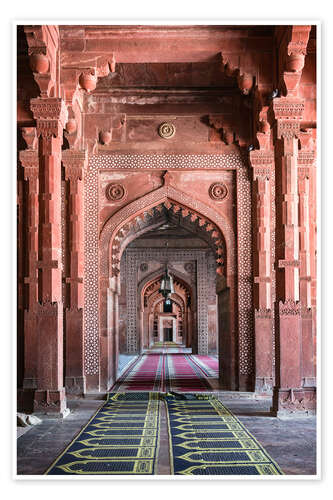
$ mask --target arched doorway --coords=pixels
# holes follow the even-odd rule
[[[177,190],[165,182],[164,186],[133,202],[117,212],[104,226],[100,238],[100,286],[101,378],[107,386],[115,373],[115,366],[120,345],[124,345],[124,336],[126,336],[126,349],[128,353],[139,353],[143,347],[142,339],[139,333],[142,329],[138,315],[138,266],[155,258],[160,268],[169,260],[183,266],[190,260],[194,265],[197,286],[196,293],[196,306],[192,342],[196,347],[198,354],[207,354],[209,350],[208,318],[209,294],[214,294],[215,306],[215,333],[219,338],[220,352],[227,352],[226,356],[220,359],[220,366],[231,389],[235,386],[235,362],[236,356],[235,315],[230,313],[235,308],[235,254],[234,233],[225,218],[208,206]],[[164,245],[148,249],[140,248],[140,238],[160,230],[171,224],[194,235],[202,242],[201,247],[181,249],[176,246],[171,249],[165,249]],[[214,271],[215,287],[208,287],[208,274]],[[123,300],[124,289],[121,283],[122,275],[126,276],[126,301]],[[219,315],[220,301],[216,294],[223,296],[223,305],[225,309]],[[118,320],[126,315],[126,323]]]
[[[175,343],[182,344],[188,347],[192,347],[192,332],[194,321],[193,307],[195,306],[195,294],[193,288],[184,276],[180,277],[180,273],[173,266],[169,264],[169,271],[173,278],[174,290],[167,305],[164,298],[159,291],[161,280],[164,274],[164,267],[156,272],[150,273],[139,282],[138,291],[140,307],[140,311],[142,315],[142,326],[141,333],[143,350],[148,348],[157,341],[162,342],[164,337],[160,318],[165,318],[165,321],[172,320],[172,339]],[[148,262],[141,264],[142,270],[148,271]],[[192,271],[192,264],[187,263],[187,268]]]

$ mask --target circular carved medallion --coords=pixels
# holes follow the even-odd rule
[[[224,183],[214,183],[210,186],[209,190],[209,194],[212,199],[216,201],[221,201],[227,196],[228,192],[227,188]]]
[[[172,123],[165,123],[167,122],[160,124],[158,131],[160,137],[167,139],[172,138],[174,135],[176,130],[175,127]]]
[[[184,266],[185,272],[186,270],[189,274],[190,273],[194,271],[194,268],[193,263],[189,262],[187,264],[186,262]]]
[[[146,272],[148,269],[148,264],[146,263],[142,263],[141,262],[140,267],[141,272]]]
[[[120,201],[125,198],[126,194],[126,192],[125,187],[121,184],[115,184],[113,183],[108,185],[106,188],[106,197],[111,201]]]

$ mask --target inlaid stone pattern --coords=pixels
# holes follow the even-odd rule
[[[130,252],[126,252],[126,298],[127,320],[127,351],[129,354],[136,353],[138,349],[137,332],[137,264],[137,260],[136,255]]]
[[[85,213],[84,222],[85,246],[84,250],[85,254],[85,266],[84,289],[85,296],[84,303],[84,351],[85,373],[89,375],[99,374],[99,329],[98,306],[98,162],[90,161],[89,166],[85,175]]]
[[[233,154],[214,155],[208,154],[197,155],[195,154],[108,154],[100,154],[90,157],[90,167],[97,164],[100,169],[156,169],[168,170],[171,169],[235,169],[243,166],[243,161],[241,155]]]
[[[201,254],[197,260],[197,309],[198,341],[198,355],[208,355],[208,286],[207,259],[205,254]]]
[[[66,272],[66,260],[65,262],[66,254],[66,242],[67,244],[66,237],[66,186],[65,181],[62,181],[61,186],[61,235],[62,257],[62,275],[63,279],[62,284],[62,302],[66,307],[66,284],[65,280]]]
[[[238,313],[239,319],[239,366],[240,374],[244,375],[248,375],[252,374],[254,370],[253,327],[252,287],[252,237],[251,202],[251,185],[250,178],[247,168],[237,169],[237,217],[238,239],[237,243],[238,257],[238,297],[239,309]]]
[[[210,253],[207,257],[207,269],[208,283],[214,283],[215,285],[215,286],[209,286],[207,292],[207,294],[208,300],[212,302],[212,301],[216,300],[216,262],[215,263],[214,255]]]

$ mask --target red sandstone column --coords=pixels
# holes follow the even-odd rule
[[[84,223],[83,176],[87,161],[87,156],[85,152],[70,150],[65,150],[62,154],[62,160],[65,170],[65,178],[68,183],[67,215],[68,225],[68,247],[69,259],[68,273],[66,277],[66,282],[69,289],[68,300],[66,306],[66,360],[65,381],[66,391],[70,393],[79,394],[84,394],[86,391],[86,385],[84,371],[83,315],[84,295],[83,283],[84,261]]]
[[[100,287],[99,308],[100,306],[100,363],[99,386],[99,391],[107,391],[111,382],[109,378],[110,374],[110,365],[113,355],[113,348],[110,335],[110,324],[109,317],[112,313],[110,310],[110,302],[109,277],[100,277],[99,281]],[[89,386],[87,390],[91,390]]]
[[[271,264],[271,187],[270,183],[271,173],[271,169],[274,163],[274,157],[272,152],[268,151],[253,151],[250,155],[251,163],[253,167],[253,199],[256,209],[255,225],[256,241],[254,257],[254,265],[255,281],[254,292],[255,314],[255,367],[256,375],[255,388],[256,392],[271,392],[273,383],[272,350],[272,308],[271,299],[272,295]]]
[[[99,391],[108,391],[115,381],[117,376],[119,349],[119,309],[120,277],[105,278],[107,277],[100,277],[100,329],[101,333],[100,340],[100,372]]]
[[[114,305],[113,309],[114,317],[113,322],[114,326],[113,343],[114,354],[113,361],[114,359],[113,374],[113,379],[115,383],[117,376],[118,369],[119,353],[119,306],[120,284],[120,274],[116,278],[116,285],[114,293]]]
[[[114,312],[115,308],[115,302],[116,294],[110,287],[107,292],[108,294],[107,304],[108,310],[108,334],[110,338],[108,345],[108,380],[113,379],[114,381],[117,374],[117,367],[116,367],[113,359],[115,350],[115,316]]]
[[[273,101],[273,110],[276,121],[276,139],[275,143],[276,159],[276,218],[277,300],[277,313],[278,319],[276,345],[277,349],[276,384],[274,388],[273,407],[278,414],[296,408],[294,392],[301,387],[301,345],[302,339],[299,297],[299,256],[298,181],[297,164],[298,150],[298,138],[304,106],[304,102],[300,99],[294,98],[278,98]]]
[[[310,219],[311,179],[313,176],[310,172],[309,163],[313,162],[315,156],[310,154],[304,155],[300,153],[298,165],[299,213],[300,239],[300,293],[301,311],[302,333],[302,385],[310,387],[315,386],[314,342],[312,324],[313,320],[312,313],[311,281],[311,242]],[[308,166],[303,166],[304,161],[308,162]]]
[[[108,290],[108,334],[109,338],[108,347],[109,351],[108,370],[108,378],[110,387],[116,380],[118,371],[119,347],[119,280],[119,276],[110,279],[110,286]]]
[[[67,413],[65,391],[63,384],[63,319],[62,288],[62,271],[61,258],[62,254],[61,239],[61,151],[63,128],[67,118],[67,112],[64,102],[59,98],[37,98],[31,100],[31,108],[37,123],[37,134],[39,138],[39,237],[37,266],[38,270],[38,302],[36,306],[36,323],[37,349],[34,354],[37,359],[37,389],[34,395],[34,411],[57,413],[64,415]]]
[[[36,307],[38,300],[38,271],[37,267],[38,255],[38,223],[39,219],[38,202],[39,181],[38,183],[39,166],[38,153],[37,149],[32,149],[32,143],[27,150],[20,152],[19,157],[24,170],[24,178],[27,183],[26,210],[26,245],[25,253],[27,257],[25,265],[26,270],[24,280],[25,288],[27,289],[24,314],[24,370],[23,389],[36,389],[37,385],[37,359],[35,354],[37,350]],[[37,143],[36,129],[31,129],[34,133]],[[38,146],[34,143],[34,147]],[[31,131],[30,136],[33,135]]]

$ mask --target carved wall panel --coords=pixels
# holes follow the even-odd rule
[[[251,312],[251,301],[252,293],[250,275],[252,267],[248,245],[251,237],[250,196],[250,184],[242,156],[234,154],[222,155],[216,154],[212,155],[206,154],[201,155],[171,154],[125,154],[101,154],[90,157],[89,163],[85,177],[85,277],[84,281],[85,291],[84,325],[85,331],[85,373],[89,375],[99,374],[99,269],[104,268],[102,275],[107,276],[104,272],[108,265],[109,250],[107,237],[103,242],[104,229],[100,243],[98,229],[99,205],[98,194],[99,172],[108,169],[190,169],[231,169],[237,171],[237,188],[238,210],[242,215],[242,220],[238,229],[240,241],[244,242],[244,247],[240,243],[238,262],[242,262],[242,282],[239,288],[239,302],[242,306],[242,316],[240,321],[241,349],[241,369],[245,372],[251,371],[253,352],[251,330],[252,321]],[[193,199],[190,195],[182,194],[182,204],[191,203],[198,211],[210,219],[221,228],[226,241],[228,259],[227,266],[227,275],[234,275],[237,269],[235,259],[235,239],[233,230],[224,217],[209,207]],[[111,235],[126,214],[122,213],[119,219],[113,217],[112,225],[105,234]],[[166,186],[164,190],[170,192],[171,197],[179,197],[179,191],[175,190],[170,186]],[[157,191],[163,194],[159,189],[149,195],[154,203]],[[202,339],[200,348],[205,349],[206,341]],[[140,210],[140,199],[133,210]],[[146,262],[149,257],[145,256],[141,261]],[[186,261],[193,259],[187,254]],[[201,331],[206,328],[202,322]],[[145,197],[145,206],[149,200]]]

